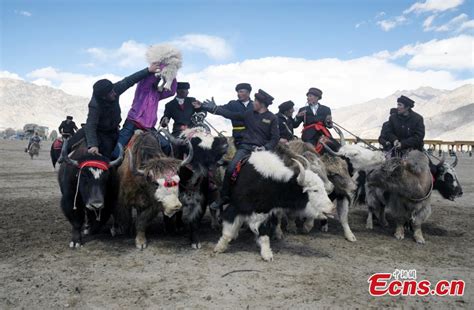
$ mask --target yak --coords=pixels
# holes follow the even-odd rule
[[[224,252],[227,248],[230,241],[236,238],[242,224],[246,223],[256,236],[262,259],[269,261],[273,260],[273,255],[270,245],[270,238],[276,226],[276,213],[282,211],[286,213],[291,212],[298,216],[313,219],[330,217],[334,208],[326,193],[323,182],[312,170],[305,170],[302,164],[294,159],[300,173],[295,173],[294,169],[285,165],[282,159],[277,155],[268,151],[252,152],[247,163],[243,165],[235,182],[231,189],[230,202],[224,209],[222,213],[223,226],[222,235],[214,249],[218,254]],[[308,231],[312,228],[307,226]],[[312,221],[308,223],[312,226]]]
[[[129,144],[125,157],[125,161],[118,170],[120,178],[120,185],[119,202],[116,214],[114,216],[120,226],[114,224],[114,228],[123,227],[128,230],[132,216],[132,209],[136,209],[137,213],[135,226],[136,230],[135,244],[138,249],[143,249],[147,248],[146,230],[161,210],[166,217],[170,217],[180,210],[182,206],[178,196],[178,191],[180,179],[178,173],[180,166],[188,164],[192,156],[191,152],[184,161],[168,157],[162,152],[160,145],[155,136],[151,132],[141,133],[139,130],[132,139],[133,143]]]
[[[82,238],[81,231],[86,221],[90,224],[92,233],[97,232],[101,226],[105,224],[114,210],[117,201],[119,182],[116,167],[120,165],[123,159],[123,149],[120,147],[120,156],[116,159],[112,161],[105,157],[98,155],[93,155],[88,153],[85,147],[79,148],[70,155],[67,152],[67,141],[63,143],[62,153],[63,161],[58,172],[58,180],[62,196],[61,197],[60,207],[72,226],[72,237],[69,246],[74,249],[82,246]]]

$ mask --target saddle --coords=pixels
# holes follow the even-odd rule
[[[53,149],[57,150],[61,150],[63,145],[63,141],[62,140],[58,138],[59,139],[55,139],[53,143]]]
[[[231,182],[234,183],[236,182],[239,175],[242,167],[247,163],[250,157],[250,155],[243,158],[243,159],[238,162],[236,166],[231,175]]]
[[[305,127],[304,127],[303,131],[310,129],[312,129],[318,132],[319,132],[320,136],[318,140],[315,145],[315,150],[318,154],[323,155],[325,152],[324,144],[328,146],[336,152],[338,151],[341,146],[339,142],[333,138],[331,134],[327,128],[326,128],[322,122],[317,122],[317,123],[309,125]]]

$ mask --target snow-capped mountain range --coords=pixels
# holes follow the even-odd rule
[[[415,90],[409,90],[397,91],[393,94],[385,98],[374,99],[370,101],[333,110],[333,120],[339,124],[364,138],[377,138],[379,134],[382,123],[388,119],[390,108],[396,107],[396,99],[402,94],[411,98],[416,101],[414,110],[424,116],[426,131],[426,139],[455,140],[474,140],[474,84],[468,84],[452,90],[441,90],[428,87],[422,87]],[[57,128],[66,115],[73,115],[78,126],[86,121],[88,98],[70,95],[60,90],[45,86],[40,86],[20,80],[0,78],[0,131],[8,128],[21,129],[25,123],[34,123],[49,127],[50,131]],[[229,123],[220,118],[210,116],[210,120],[217,127],[230,133]],[[124,105],[122,118],[126,116],[126,109]],[[162,114],[163,104],[158,112]]]

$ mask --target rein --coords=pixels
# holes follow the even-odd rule
[[[109,168],[109,164],[107,162],[96,160],[89,160],[87,161],[81,162],[79,166],[79,171],[77,177],[77,183],[74,198],[73,210],[77,210],[77,206],[76,204],[79,191],[80,180],[82,172],[82,169],[86,167],[92,167],[100,169],[106,172]],[[96,214],[98,213],[94,210],[96,217],[97,220],[100,221],[100,209],[99,211],[99,215]]]
[[[357,139],[355,140],[358,141],[362,142],[367,145],[370,149],[374,151],[378,151],[379,149],[373,146],[363,139],[346,129],[340,125],[333,121],[332,124],[345,131]]]
[[[409,198],[407,198],[411,201],[416,202],[421,202],[429,198],[430,197],[433,190],[434,183],[432,180],[431,184],[430,189],[427,194],[427,195],[422,198],[417,199]]]

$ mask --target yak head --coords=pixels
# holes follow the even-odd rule
[[[357,187],[355,182],[351,176],[349,172],[348,164],[344,159],[326,154],[321,157],[321,161],[323,162],[327,172],[328,178],[334,185],[334,190],[336,194],[345,195],[351,196]]]
[[[212,135],[202,127],[196,127],[184,130],[178,139],[172,136],[165,130],[161,130],[175,146],[182,147],[186,147],[188,152],[193,151],[193,156],[189,162],[191,165],[194,171],[206,171],[210,168],[215,167],[217,164],[227,152],[229,145],[226,138],[222,135],[216,137]]]
[[[443,198],[448,199],[454,201],[456,197],[461,197],[463,193],[462,188],[454,168],[455,168],[458,162],[457,156],[455,154],[455,159],[452,164],[446,163],[444,155],[439,163],[435,165],[431,161],[431,159],[429,164],[431,172],[434,178],[434,189],[438,190],[443,197]]]
[[[364,169],[373,165],[381,163],[385,161],[385,157],[381,151],[377,151],[368,149],[356,144],[352,145],[348,144],[345,144],[336,152],[330,148],[325,146],[328,153],[334,156],[340,157],[346,160],[349,166],[349,170],[352,176],[356,172]]]
[[[95,212],[99,215],[105,204],[105,198],[107,191],[110,187],[110,180],[115,177],[115,173],[114,169],[122,163],[123,159],[123,149],[120,145],[120,154],[118,158],[112,161],[103,156],[89,154],[84,150],[80,149],[76,151],[75,158],[77,159],[71,159],[67,152],[67,141],[63,143],[62,154],[65,163],[74,166],[77,170],[77,193],[80,197],[86,208]]]
[[[297,155],[297,157],[302,159],[302,161],[306,164],[306,168],[312,171],[318,175],[322,180],[327,194],[332,193],[334,189],[334,185],[328,178],[328,174],[326,168],[322,162],[317,155],[311,152],[306,152],[301,155]]]
[[[139,169],[135,168],[135,164],[131,150],[129,152],[129,166],[132,174],[143,178],[140,186],[144,188],[148,195],[154,199],[161,207],[166,216],[171,217],[183,207],[179,199],[179,184],[180,180],[178,173],[180,167],[187,164],[193,156],[191,152],[183,161],[173,158],[158,156],[147,160]]]
[[[352,145],[346,143],[344,136],[340,128],[334,127],[335,131],[339,134],[340,138],[340,143],[341,147],[337,150],[333,149],[324,143],[322,143],[327,153],[334,156],[338,156],[343,158],[347,161],[350,174],[353,175],[355,172],[363,170],[370,166],[384,162],[385,158],[384,154],[380,151],[369,145],[369,147],[372,149],[366,148],[356,144]]]
[[[297,177],[297,181],[298,185],[302,187],[303,192],[308,194],[308,202],[306,208],[307,215],[316,218],[325,219],[328,217],[333,217],[334,211],[335,213],[335,208],[333,204],[330,200],[326,192],[325,188],[324,183],[320,177],[315,173],[309,169],[305,169],[301,163],[297,160],[293,159],[297,165],[299,169],[299,173]]]

